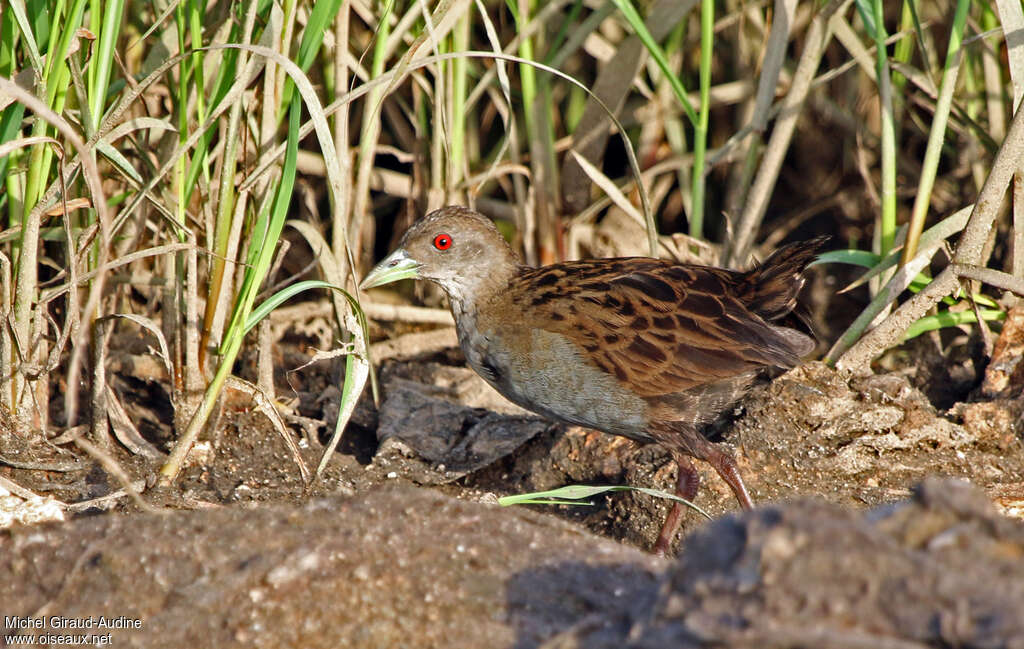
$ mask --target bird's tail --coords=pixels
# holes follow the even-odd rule
[[[740,293],[740,297],[748,307],[752,311],[768,321],[777,321],[791,313],[797,305],[797,296],[805,283],[804,271],[822,245],[828,240],[829,236],[821,236],[808,240],[786,245],[778,249],[763,262],[746,272]]]

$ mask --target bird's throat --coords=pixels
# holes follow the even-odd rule
[[[510,282],[517,273],[518,267],[495,264],[489,267],[484,267],[472,272],[466,272],[448,281],[439,282],[449,298],[453,315],[457,322],[462,318],[475,316],[478,312],[492,307],[508,291]]]

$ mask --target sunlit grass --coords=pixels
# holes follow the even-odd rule
[[[408,218],[450,202],[473,203],[498,219],[531,264],[578,254],[688,254],[702,245],[736,265],[747,264],[759,241],[829,232],[873,257],[846,252],[826,259],[868,265],[869,304],[828,355],[836,363],[884,314],[927,284],[944,248],[955,246],[995,154],[1007,145],[1007,121],[1024,92],[1024,45],[1004,40],[1001,29],[1024,30],[1020,14],[961,1],[940,7],[867,1],[788,5],[699,2],[689,11],[662,3],[509,0],[435,3],[337,0],[207,4],[186,0],[161,8],[134,0],[12,0],[0,6],[0,309],[7,323],[0,331],[0,405],[13,414],[19,433],[41,439],[93,419],[95,435],[105,429],[89,404],[105,387],[94,383],[96,322],[105,317],[131,313],[167,337],[176,449],[163,474],[169,479],[214,410],[220,388],[233,372],[255,318],[276,302],[258,299],[268,286],[281,285],[282,235],[290,226],[313,251],[318,279],[290,299],[331,299],[337,319],[336,342],[347,356],[339,433],[370,376],[366,331],[355,280]],[[976,300],[979,311],[947,303],[886,344],[932,329],[1001,319],[1005,302],[975,286],[946,300]],[[974,263],[1018,277],[1024,265],[1024,206],[997,226],[1017,244]],[[596,153],[585,148],[582,123],[602,137]],[[67,385],[51,421],[50,385]],[[627,231],[610,227],[621,214],[636,227]],[[133,323],[118,317],[106,331]],[[829,203],[828,190],[847,198]]]

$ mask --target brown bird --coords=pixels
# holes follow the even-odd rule
[[[469,208],[448,206],[426,215],[405,233],[398,248],[369,273],[361,285],[366,289],[409,277],[437,282],[449,298],[460,344],[470,366],[504,396],[521,406],[549,418],[667,447],[678,466],[676,494],[691,501],[699,488],[699,476],[689,458],[703,459],[716,469],[745,509],[753,506],[732,455],[703,436],[699,430],[739,398],[762,368],[791,368],[815,347],[812,337],[792,327],[789,317],[805,280],[802,273],[825,238],[784,246],[755,269],[743,272],[642,257],[582,260],[533,268],[523,265],[491,221]],[[683,509],[677,502],[668,515],[654,548],[666,554],[680,523]]]

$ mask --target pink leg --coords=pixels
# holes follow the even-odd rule
[[[699,487],[700,477],[689,458],[683,455],[674,454],[678,469],[677,478],[676,495],[691,502],[696,495]],[[666,518],[653,549],[655,554],[662,556],[668,556],[669,550],[681,523],[684,505],[680,503],[675,503]]]
[[[753,508],[753,503],[743,481],[734,458],[713,443],[707,442],[706,446],[701,449],[704,460],[710,464],[730,487],[742,508],[748,510]]]

